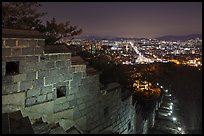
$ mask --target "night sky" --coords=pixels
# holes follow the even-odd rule
[[[89,35],[112,36],[124,37],[149,38],[153,38],[166,35],[186,35],[194,33],[202,34],[202,3],[200,2],[162,2],[98,2],[41,2],[42,6],[40,7],[40,11],[47,12],[47,15],[42,20],[51,20],[52,17],[55,17],[57,21],[61,22],[70,21],[72,25],[77,25],[83,29],[83,35]]]

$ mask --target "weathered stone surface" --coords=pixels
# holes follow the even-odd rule
[[[6,76],[2,76],[2,84],[4,84],[4,85],[13,83],[13,76],[12,75],[8,75]]]
[[[34,48],[32,47],[25,47],[27,48],[22,48],[22,55],[33,55],[34,53]]]
[[[42,90],[38,89],[33,88],[33,89],[27,91],[26,96],[28,98],[34,96],[39,96],[41,91]]]
[[[54,108],[54,112],[59,112],[67,109],[71,106],[69,106],[69,102],[66,102],[59,104],[60,103],[56,104],[55,102]]]
[[[44,66],[49,69],[51,68],[55,68],[55,62],[46,62],[48,63]]]
[[[11,56],[11,48],[2,48],[2,56]]]
[[[23,81],[21,82],[20,83],[20,91],[23,91],[33,88],[32,82],[30,81]]]
[[[83,103],[79,105],[79,110],[81,110],[85,108],[86,107],[85,103]]]
[[[56,61],[56,66],[57,68],[61,68],[65,67],[65,61]]]
[[[49,100],[53,100],[54,98],[54,97],[53,93],[49,93],[48,92],[47,97],[48,102]]]
[[[56,55],[50,55],[50,60],[54,61],[58,60],[58,56]]]
[[[39,89],[43,89],[44,83],[44,79],[42,78],[38,78],[40,79],[36,79],[32,81],[33,88]]]
[[[34,53],[37,55],[38,54],[43,54],[43,48],[41,47],[35,47],[34,49]]]
[[[53,92],[53,88],[51,84],[50,86],[46,86],[42,88],[42,94],[47,94]]]
[[[18,74],[13,76],[13,81],[16,82],[25,81],[26,79],[26,74]]]
[[[67,100],[70,101],[74,99],[74,94],[69,95],[67,96]]]
[[[49,70],[39,70],[38,73],[38,77],[40,78],[45,77],[47,77],[52,74],[49,73]]]
[[[16,40],[14,39],[9,39],[5,40],[5,46],[16,46]]]
[[[2,95],[2,105],[11,105],[20,106],[24,106],[25,104],[25,92],[19,92],[21,93],[17,93],[6,95]]]
[[[38,62],[39,56],[26,56],[26,62],[32,62],[30,63],[34,62]]]
[[[29,46],[37,46],[37,40],[29,40]]]
[[[18,46],[29,46],[29,41],[24,39],[20,40],[18,40]]]
[[[27,98],[26,101],[26,106],[30,106],[35,104],[37,99],[36,97],[30,97],[32,98]]]
[[[36,78],[36,72],[28,72],[26,75],[26,77],[27,81],[31,80],[35,80]]]
[[[74,120],[76,120],[80,118],[81,116],[81,114],[79,110],[80,109],[74,108],[73,117]]]
[[[71,100],[70,102],[69,100],[70,106],[71,107],[75,107],[77,104],[76,100]]]
[[[22,48],[14,48],[10,49],[12,50],[12,56],[18,56],[22,55]]]
[[[46,95],[41,95],[37,97],[37,102],[40,103],[46,101]]]
[[[5,90],[2,90],[2,93],[5,94],[17,92],[19,91],[18,88],[19,88],[17,83],[15,83],[11,84],[5,85]]]
[[[37,43],[37,45],[43,47],[45,44],[45,40],[38,40]]]
[[[53,102],[58,105],[59,104],[65,103],[67,100],[65,96],[63,97],[58,98]]]
[[[56,83],[55,77],[45,77],[45,83],[43,84],[47,85],[50,85]]]

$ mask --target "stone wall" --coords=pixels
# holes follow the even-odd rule
[[[132,97],[130,97],[124,101],[121,100],[121,89],[118,84],[115,83],[107,85],[107,88],[101,90],[100,87],[99,76],[97,73],[93,74],[87,74],[85,64],[77,64],[76,62],[72,64],[70,53],[51,53],[45,54],[43,50],[44,40],[36,39],[17,38],[13,39],[3,39],[2,54],[2,113],[14,111],[21,109],[23,116],[29,116],[32,122],[35,119],[42,117],[45,122],[60,122],[66,131],[74,125],[85,133],[105,133],[108,131],[114,133],[133,133],[135,128],[134,123],[135,114],[134,109],[131,104]],[[16,63],[11,65],[19,68],[13,73],[8,74],[8,62],[14,62]]]

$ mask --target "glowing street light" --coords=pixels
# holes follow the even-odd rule
[[[163,86],[160,87],[163,88]]]
[[[159,83],[155,83],[158,85],[159,85]]]
[[[171,114],[172,113],[168,113],[169,117]]]
[[[183,130],[179,127],[177,127],[179,131]]]
[[[171,104],[170,107],[171,110],[173,108]]]
[[[176,121],[177,120],[176,117],[171,118],[174,120],[172,121]]]

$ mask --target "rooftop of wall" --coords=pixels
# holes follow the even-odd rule
[[[45,35],[44,37],[39,31],[27,30],[11,29],[2,29],[2,38],[36,38],[45,39]]]

